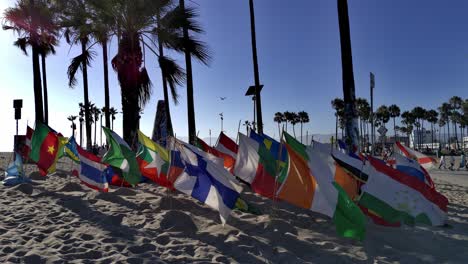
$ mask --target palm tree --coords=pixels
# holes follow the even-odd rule
[[[332,108],[335,110],[336,125],[335,130],[335,136],[336,140],[338,139],[338,131],[339,121],[343,120],[344,118],[344,102],[343,100],[339,98],[335,98],[335,99],[331,101]]]
[[[448,125],[447,126],[447,141],[446,141],[448,144],[450,149],[450,122],[449,118],[451,113],[451,108],[450,104],[446,103],[444,103],[438,108],[440,115],[440,119],[444,121],[444,124]]]
[[[113,131],[114,127],[113,129],[114,120],[116,119],[115,116],[118,113],[116,108],[112,107],[111,107],[109,111],[109,114],[110,112],[112,122],[111,123],[111,128]]]
[[[431,125],[431,145],[432,151],[434,148],[434,143],[434,125],[437,124],[438,120],[438,115],[437,111],[433,110],[430,110],[426,112],[426,119]]]
[[[41,0],[36,1],[32,0],[18,0],[14,7],[7,8],[4,12],[4,20],[2,26],[4,30],[12,30],[18,34],[18,38],[13,44],[18,47],[27,55],[26,47],[31,45],[32,51],[33,77],[34,83],[35,117],[37,121],[44,122],[43,100],[42,93],[41,77],[39,60],[40,48],[45,43],[49,43],[55,36],[57,31],[57,27],[54,23],[53,14],[47,7],[46,2]]]
[[[189,31],[196,33],[201,33],[201,28],[193,23],[186,23],[191,21],[190,19],[186,19],[185,23],[182,25],[183,35],[182,42],[183,50],[185,53],[186,68],[187,78],[187,98],[188,118],[189,140],[190,144],[195,144],[196,138],[195,112],[194,107],[193,90],[192,69],[191,56],[194,56],[202,62],[206,63],[209,59],[209,56],[205,44],[189,36]],[[185,0],[179,0],[179,8],[183,14],[189,14],[190,9],[185,9]],[[203,56],[196,56],[197,49],[199,51],[203,51],[202,53],[198,52],[198,54]],[[198,30],[193,30],[196,28]],[[262,125],[260,123],[260,128]]]
[[[396,128],[396,126],[395,119],[400,116],[400,109],[397,105],[393,104],[389,106],[388,109],[390,116],[393,120],[394,130],[394,140],[397,141]]]
[[[300,120],[298,114],[294,112],[291,113],[291,118],[290,123],[292,124],[293,128],[293,133],[295,138],[296,138],[295,129],[295,125],[300,122]]]
[[[303,124],[305,123],[309,123],[310,121],[310,119],[308,113],[304,111],[300,111],[298,114],[300,125],[301,123],[301,142],[302,144],[303,130]]]
[[[459,146],[458,141],[457,127],[457,123],[461,120],[460,115],[461,114],[457,111],[461,109],[463,101],[459,96],[454,96],[449,99],[449,103],[451,107],[451,112],[452,112],[451,116],[451,120],[454,126],[454,129],[456,141],[456,147],[458,150]]]
[[[376,119],[381,122],[384,127],[385,127],[386,123],[388,123],[390,119],[390,113],[387,106],[383,105],[376,110]],[[386,135],[382,135],[382,138],[384,145],[386,141]],[[377,124],[376,126],[378,126]]]
[[[424,125],[424,121],[426,114],[426,110],[423,108],[419,106],[418,106],[414,108],[413,107],[412,113],[416,120],[416,131],[417,137],[418,149],[420,149],[423,142]]]
[[[76,126],[74,122],[76,120],[77,116],[71,115],[67,117],[68,120],[72,122],[71,129],[72,127],[72,136],[75,136],[75,132]]]
[[[101,113],[101,111],[98,107],[94,106],[91,111],[94,116],[94,134],[94,145],[98,145],[97,142],[96,136],[97,132],[97,121],[99,121],[99,117]]]
[[[85,107],[83,103],[79,103],[79,114],[80,130],[80,146],[83,146],[83,133],[82,135],[84,117],[85,109]]]
[[[102,111],[105,115],[105,126],[110,128],[110,114],[108,110],[110,109],[109,79],[108,70],[108,43],[112,35],[112,30],[114,19],[111,12],[108,12],[109,4],[112,4],[112,0],[88,0],[87,2],[90,6],[91,11],[90,18],[90,35],[102,46],[103,63],[104,85],[105,105],[102,109]]]
[[[274,118],[274,122],[276,122],[278,124],[279,138],[281,141],[281,134],[280,125],[283,121],[284,120],[284,116],[283,113],[279,112],[276,112]]]
[[[401,122],[406,125],[405,131],[408,138],[408,146],[410,145],[409,142],[410,136],[413,130],[413,126],[415,125],[415,120],[416,122],[414,115],[409,111],[405,111],[401,114],[402,120]]]
[[[446,125],[445,118],[444,120],[441,116],[441,119],[440,117],[438,121],[439,129],[439,149],[442,148],[442,142],[440,134],[442,130],[442,128]],[[444,133],[444,144],[446,141],[446,137]]]
[[[92,118],[88,92],[88,79],[87,68],[93,58],[95,53],[91,51],[88,45],[92,31],[92,26],[90,22],[91,17],[90,16],[91,12],[86,0],[70,0],[68,1],[61,1],[62,7],[61,5],[62,12],[61,25],[65,30],[64,35],[67,42],[71,45],[80,44],[81,46],[81,54],[73,58],[68,68],[67,73],[69,80],[69,87],[73,88],[77,85],[76,74],[79,69],[82,71],[84,98],[84,102],[87,149],[91,149],[92,142],[91,139],[91,128]]]
[[[288,123],[291,123],[294,117],[294,113],[293,112],[285,111],[283,114],[285,118],[286,126],[286,131],[288,131],[287,127]]]
[[[55,51],[54,46],[58,45],[58,44],[55,38],[53,38],[47,43],[43,43],[40,48],[41,61],[42,65],[42,77],[43,85],[44,113],[44,123],[48,125],[48,94],[47,84],[46,63],[46,57],[50,54],[55,54]]]
[[[365,127],[365,122],[369,119],[370,111],[370,106],[366,99],[362,98],[357,98],[356,101],[356,109],[358,117],[359,123],[360,133],[360,137],[359,137],[361,142],[364,143],[364,135],[363,131]],[[362,149],[363,144],[360,144],[360,145]]]

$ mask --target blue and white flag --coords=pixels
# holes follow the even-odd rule
[[[425,182],[425,173],[422,168],[420,164],[415,160],[406,157],[396,152],[392,155],[395,159],[395,168],[400,171],[404,173],[414,177],[423,182]]]
[[[5,177],[3,181],[2,180],[3,185],[8,186],[12,186],[23,183],[27,182],[31,182],[29,178],[25,177],[23,169],[23,163],[21,155],[19,153],[15,152],[15,158],[14,162],[10,163],[8,167],[5,172]]]
[[[211,161],[204,158],[200,155],[183,146],[178,146],[181,152],[181,157],[184,164],[184,170],[174,183],[174,188],[200,201],[212,208],[219,211],[220,217],[223,224],[227,221],[232,209],[234,208],[242,188],[237,181],[233,179],[229,172],[222,166],[218,165]]]
[[[77,151],[79,156],[80,164],[79,178],[82,183],[93,189],[104,192],[108,192],[108,177],[114,174],[112,171],[111,167],[101,162],[101,158],[98,157],[93,154],[88,152],[81,148],[82,147],[77,146]]]

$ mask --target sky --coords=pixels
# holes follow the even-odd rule
[[[356,94],[369,100],[369,72],[375,72],[374,109],[381,105],[397,104],[404,111],[419,105],[427,109],[434,109],[454,95],[468,98],[468,29],[468,1],[458,0],[447,2],[432,0],[401,0],[385,1],[361,0],[348,1]],[[342,79],[339,34],[336,0],[298,0],[294,1],[270,0],[255,0],[255,12],[260,82],[265,85],[262,91],[262,105],[265,133],[277,137],[277,127],[273,120],[274,113],[280,111],[307,111],[312,121],[304,126],[304,134],[330,134],[334,133],[335,119],[330,103],[335,97],[342,97]],[[253,104],[251,98],[244,96],[246,89],[254,84],[248,0],[231,1],[195,0],[186,2],[200,11],[198,20],[206,32],[198,37],[208,44],[212,54],[212,62],[207,66],[194,61],[193,73],[196,127],[200,137],[217,136],[221,128],[219,113],[224,114],[224,129],[229,136],[236,137],[239,121],[253,120]],[[16,37],[11,31],[0,30],[0,151],[12,151],[15,127],[13,99],[23,99],[22,118],[19,122],[19,134],[25,134],[27,124],[34,125],[34,103],[31,55],[26,56],[12,44]],[[81,74],[78,74],[78,83],[75,89],[69,89],[66,72],[71,59],[80,53],[79,47],[71,47],[62,40],[56,54],[47,58],[47,75],[49,99],[49,126],[65,135],[71,135],[70,123],[66,116],[79,114],[78,103],[83,101]],[[146,51],[146,66],[153,84],[152,98],[145,107],[140,126],[144,134],[151,135],[156,111],[156,101],[162,99],[161,74],[154,55]],[[96,45],[93,49],[97,54],[88,71],[89,77],[90,100],[100,107],[104,106],[103,71],[100,47]],[[171,102],[171,112],[176,137],[188,136],[186,96],[186,87],[179,87],[180,103],[176,106]],[[119,84],[115,72],[110,68],[111,106],[121,109]],[[13,5],[14,0],[0,0],[0,11],[2,15],[5,8]],[[121,113],[115,121],[114,128],[118,135],[122,133]],[[116,53],[116,42],[110,44],[109,61]],[[184,56],[173,55],[179,64],[185,68]],[[222,102],[218,97],[228,97]]]

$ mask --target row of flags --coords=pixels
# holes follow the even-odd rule
[[[331,218],[339,235],[360,240],[364,239],[366,230],[366,214],[376,223],[389,226],[412,225],[420,223],[437,226],[445,224],[448,200],[436,190],[427,170],[417,161],[427,159],[399,144],[394,148],[399,149],[388,162],[369,156],[365,156],[355,151],[348,153],[317,142],[307,146],[300,143],[292,136],[285,132],[280,142],[266,135],[252,131],[247,135],[238,133],[239,145],[222,132],[215,147],[210,146],[199,138],[194,146],[172,137],[168,137],[166,149],[138,131],[139,147],[136,154],[123,139],[110,129],[103,127],[110,148],[102,158],[88,152],[77,145],[73,137],[68,139],[38,121],[30,139],[30,159],[35,162],[43,175],[53,173],[57,160],[62,156],[67,156],[80,165],[78,176],[82,183],[96,190],[107,192],[110,185],[125,186],[135,186],[146,179],[172,190],[177,190],[193,197],[219,212],[223,225],[234,208],[253,212],[245,201],[239,198],[243,188],[240,182],[247,183],[254,192],[273,200],[280,200],[299,207],[323,214]]]

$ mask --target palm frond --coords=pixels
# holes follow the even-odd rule
[[[139,83],[138,87],[139,89],[138,94],[139,100],[139,104],[142,108],[149,100],[151,95],[151,88],[152,84],[147,71],[146,68],[143,67],[140,73]]]
[[[185,80],[186,75],[182,68],[173,60],[165,56],[159,56],[158,59],[160,67],[163,72],[164,77],[169,86],[171,90],[171,95],[175,104],[178,104],[178,98],[179,96],[177,92],[176,87],[182,85]]]
[[[23,51],[25,55],[28,55],[26,48],[29,44],[29,40],[26,38],[19,38],[13,43],[14,45],[15,46],[19,48]]]

